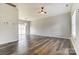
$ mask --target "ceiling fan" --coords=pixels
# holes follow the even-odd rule
[[[44,9],[44,7],[41,7],[41,10],[38,12],[41,14],[47,14],[47,13]]]

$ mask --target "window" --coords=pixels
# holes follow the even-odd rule
[[[72,35],[74,42],[76,38],[76,10],[75,10],[72,16]]]

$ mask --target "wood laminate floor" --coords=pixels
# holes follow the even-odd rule
[[[16,51],[13,53],[11,54],[14,55],[70,55],[75,54],[75,52],[72,46],[71,45],[71,44],[70,40],[66,39],[55,38],[53,37],[48,37],[36,36],[32,36],[30,40],[31,41],[29,41],[25,39],[24,41],[22,37],[21,41],[18,43]],[[22,40],[23,40],[23,41],[22,42]]]

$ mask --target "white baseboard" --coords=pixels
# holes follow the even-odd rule
[[[71,37],[66,38],[68,37],[64,37],[54,36],[45,35],[35,34],[30,34],[32,35],[39,36],[50,37],[62,38],[67,39],[71,39]]]

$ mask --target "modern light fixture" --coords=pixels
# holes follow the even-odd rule
[[[38,12],[41,14],[47,14],[47,13],[44,9],[44,7],[41,7],[41,10]]]

